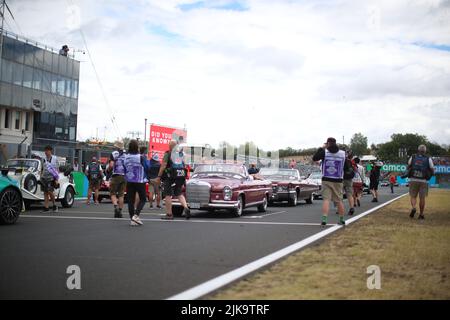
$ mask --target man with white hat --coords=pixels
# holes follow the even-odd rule
[[[110,160],[108,170],[112,171],[112,177],[110,183],[110,190],[111,200],[114,206],[114,218],[122,218],[122,212],[124,205],[124,195],[126,187],[125,172],[124,162],[125,158],[124,145],[122,141],[117,141],[113,146],[117,149],[111,153]]]

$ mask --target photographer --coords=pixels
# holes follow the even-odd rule
[[[409,189],[410,199],[412,209],[409,217],[414,218],[416,211],[417,196],[419,196],[419,202],[420,214],[418,219],[422,220],[424,219],[425,199],[428,195],[428,182],[435,173],[434,165],[432,159],[425,154],[427,150],[425,145],[420,145],[418,148],[418,154],[414,155],[409,159],[408,164]]]

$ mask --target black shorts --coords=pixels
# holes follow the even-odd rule
[[[168,179],[164,181],[163,182],[163,197],[170,196],[178,197],[178,196],[182,195],[182,190],[183,186],[185,183],[185,179],[170,180]]]
[[[48,179],[42,178],[40,179],[41,187],[41,191],[45,193],[48,192],[54,192],[56,185],[56,181],[53,179]]]
[[[377,192],[378,188],[379,182],[377,181],[372,181],[374,182],[370,182],[370,190],[376,190]]]

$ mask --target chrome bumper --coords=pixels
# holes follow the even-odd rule
[[[238,202],[236,201],[211,201],[213,202],[205,203],[201,203],[200,208],[201,209],[215,208],[234,209],[238,207]],[[181,205],[178,199],[173,199],[172,201],[172,205],[175,206],[181,206]]]

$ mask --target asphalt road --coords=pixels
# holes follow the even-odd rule
[[[164,211],[146,208],[141,216],[145,225],[141,227],[130,227],[128,219],[113,219],[111,202],[87,206],[82,202],[76,202],[73,208],[61,210],[56,214],[40,213],[42,208],[36,207],[24,213],[14,226],[0,226],[0,299],[164,299],[265,256],[323,230],[319,224],[321,216],[321,200],[317,200],[311,205],[303,204],[293,207],[281,204],[269,208],[268,212],[261,214],[254,208],[247,209],[241,218],[236,218],[227,212],[209,213],[193,212],[194,216],[190,221],[179,218],[173,221],[164,221],[159,218]],[[372,204],[370,195],[364,197],[356,215],[406,192],[405,188],[397,188],[394,196],[388,193],[389,188],[381,188],[380,203]],[[66,271],[72,264],[81,268],[81,290],[68,290],[66,284],[69,275]],[[331,211],[329,221],[330,225],[337,223],[337,216]]]

